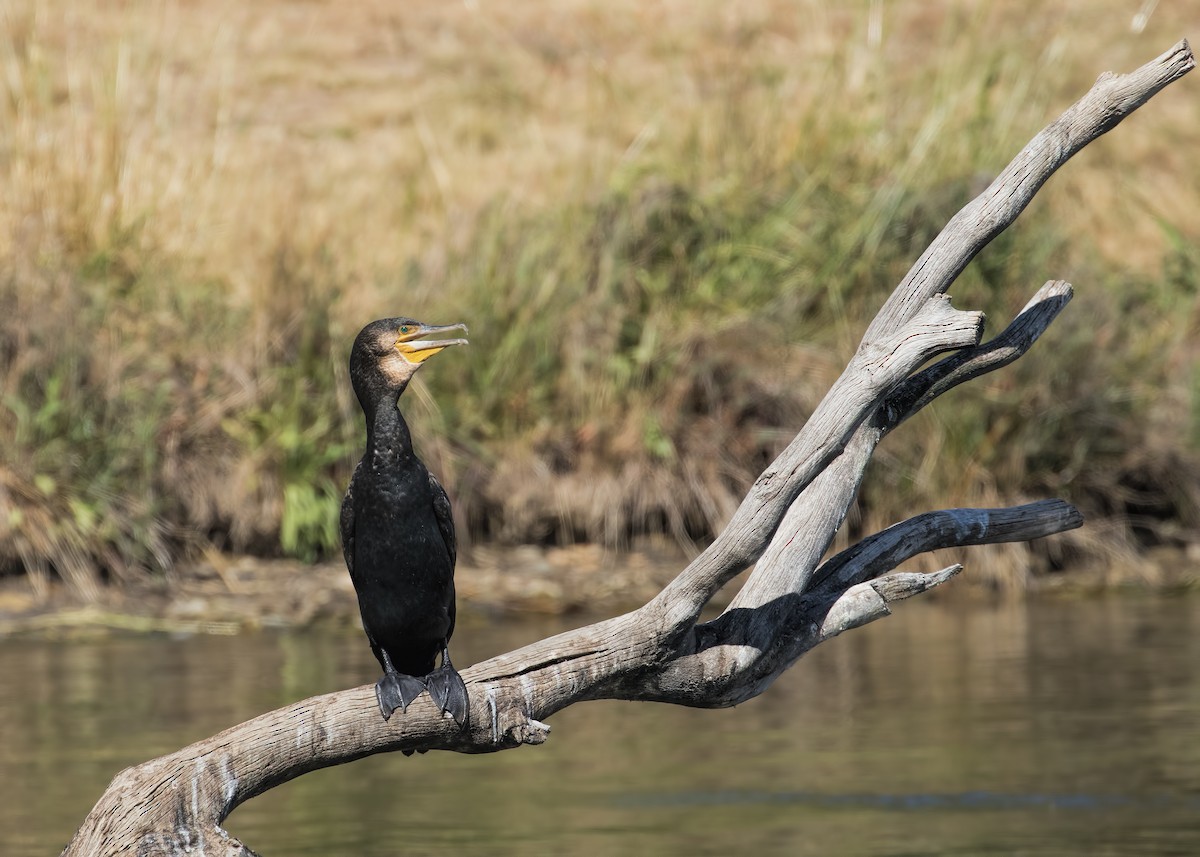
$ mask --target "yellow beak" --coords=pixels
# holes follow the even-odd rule
[[[468,344],[468,339],[462,338],[437,340],[422,338],[427,336],[439,334],[454,330],[462,330],[465,334],[468,330],[463,323],[439,326],[422,324],[411,326],[407,333],[401,333],[394,347],[408,362],[420,364],[447,347]]]

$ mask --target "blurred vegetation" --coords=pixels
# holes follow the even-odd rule
[[[1125,7],[1107,2],[1109,17],[1058,3],[966,11],[945,1],[896,10],[874,3],[582,3],[534,9],[435,4],[252,4],[135,2],[107,8],[17,0],[5,5],[0,26],[0,562],[44,588],[56,573],[87,597],[102,582],[165,572],[181,557],[202,547],[313,559],[337,554],[336,509],[362,437],[344,366],[354,332],[372,318],[397,314],[471,325],[471,348],[438,358],[404,398],[422,453],[447,484],[468,538],[523,542],[590,540],[621,546],[642,533],[666,533],[685,545],[709,539],[836,377],[876,308],[946,220],[1103,69],[1129,70],[1183,35],[1182,12],[1159,8],[1143,32],[1129,32]],[[971,554],[982,578],[1020,586],[1028,570],[1194,542],[1200,480],[1200,405],[1194,332],[1200,269],[1200,168],[1191,156],[1200,118],[1187,80],[1065,167],[1018,223],[975,260],[952,291],[959,306],[985,308],[997,331],[1046,278],[1075,282],[1077,300],[1030,356],[934,406],[882,447],[845,539],[927,508],[1010,503],[1053,494],[1081,504],[1093,526],[1039,546],[998,546]]]

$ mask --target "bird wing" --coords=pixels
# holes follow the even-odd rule
[[[355,523],[353,500],[354,486],[362,466],[361,461],[356,466],[346,493],[343,499],[340,512],[340,528],[344,559],[352,580],[354,580],[354,545]]]
[[[450,564],[452,575],[456,562],[456,538],[450,502],[448,496],[440,483],[433,474],[429,472],[429,484],[433,497],[433,508],[438,527],[449,554]],[[453,633],[456,622],[456,600],[451,586],[449,598],[448,610],[449,626],[444,640],[448,641]]]
[[[444,541],[449,554],[451,567],[452,570],[456,563],[456,538],[450,501],[443,487],[433,474],[429,472],[429,484],[433,497],[433,508],[438,527]]]

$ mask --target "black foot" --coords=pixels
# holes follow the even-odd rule
[[[448,712],[460,727],[465,727],[468,719],[469,701],[465,683],[447,658],[443,657],[443,663],[439,668],[425,677],[425,684],[433,701],[443,713]]]
[[[412,701],[427,688],[423,681],[414,677],[394,672],[388,672],[377,682],[376,687],[377,698],[381,712],[385,721],[389,719],[396,708],[400,708],[403,712]]]

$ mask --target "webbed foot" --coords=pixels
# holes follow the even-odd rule
[[[460,728],[466,728],[469,712],[469,699],[464,681],[451,663],[447,651],[443,647],[442,662],[440,667],[425,677],[425,684],[433,701],[443,713],[449,712]]]
[[[388,671],[376,684],[376,691],[378,703],[384,720],[388,720],[397,707],[405,711],[408,705],[422,692],[426,689],[426,685],[421,679],[395,672]]]

